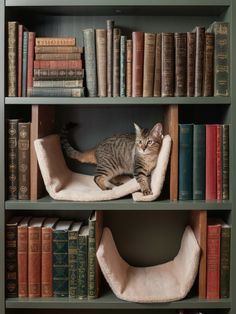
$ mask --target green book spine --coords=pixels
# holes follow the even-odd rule
[[[126,36],[121,36],[120,41],[120,97],[125,97],[126,95]]]
[[[231,227],[226,227],[222,226],[221,233],[221,243],[220,268],[220,294],[221,298],[229,298],[230,272],[230,245],[231,231]]]
[[[78,242],[78,295],[79,299],[84,299],[88,297],[88,236],[79,235]]]
[[[29,89],[29,96],[32,97],[84,97],[84,89],[83,87],[77,88],[68,88],[50,87],[34,87],[31,89]]]
[[[28,31],[24,31],[23,34],[23,55],[22,60],[23,58],[22,65],[22,97],[26,97],[27,83],[27,71],[28,53]]]
[[[88,299],[92,299],[97,297],[96,284],[96,221],[89,220],[89,228],[88,247]]]
[[[53,233],[53,293],[55,297],[68,297],[68,232],[61,230],[55,230]]]
[[[180,124],[179,127],[179,200],[191,200],[193,196],[193,140],[193,125],[191,124]]]
[[[76,231],[68,231],[68,257],[69,277],[69,297],[77,297],[78,295],[78,286],[77,282],[78,272],[78,232]]]
[[[205,125],[194,125],[193,128],[193,199],[196,200],[204,200],[205,198],[205,174],[206,142],[206,129]]]
[[[222,128],[222,199],[224,200],[228,200],[229,198],[229,125],[223,125]]]

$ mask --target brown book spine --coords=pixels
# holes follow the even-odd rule
[[[110,20],[107,20],[107,95],[108,97],[112,97],[113,85],[113,35],[114,21]]]
[[[18,79],[17,71],[18,65],[17,67],[18,54],[18,50],[17,46],[18,40],[18,23],[16,22],[8,22],[8,96],[11,97],[16,97],[18,93],[17,92],[17,84],[18,86],[17,77]]]
[[[196,33],[192,32],[188,32],[187,35],[187,95],[188,97],[192,97],[194,96],[195,86],[195,68],[196,48]]]
[[[82,69],[82,60],[59,60],[55,61],[51,60],[52,61],[40,60],[35,60],[34,63],[34,69]]]
[[[187,61],[187,37],[186,33],[175,33],[175,96],[180,96],[178,97],[186,96],[187,92],[186,90],[187,88],[187,69],[186,65]]]
[[[162,96],[173,96],[174,94],[174,42],[174,34],[172,33],[162,33],[162,89]]]
[[[46,80],[76,80],[83,79],[84,77],[84,69],[39,69],[34,69],[34,75],[33,80],[41,80],[39,81]]]
[[[35,46],[35,54],[60,54],[77,53],[83,53],[83,49],[82,47],[70,46]]]
[[[76,42],[75,38],[73,37],[60,37],[62,38],[56,37],[37,37],[36,40],[36,46],[75,46]]]
[[[28,227],[26,226],[20,226],[22,227],[18,227],[18,296],[21,297],[27,297],[28,295]]]
[[[155,56],[155,50],[156,34],[152,33],[145,33],[144,36],[144,55],[143,76],[143,97],[151,97],[153,96],[154,76]]]
[[[214,71],[214,34],[212,33],[207,33],[206,31],[205,35],[205,39],[204,56],[203,76],[203,96],[213,96],[214,90],[214,81],[213,77]]]
[[[126,45],[126,96],[128,97],[132,97],[132,40],[127,40]]]
[[[97,61],[97,66],[98,86],[98,96],[102,97],[106,97],[107,95],[107,31],[104,29],[96,29],[96,41]]]
[[[53,279],[52,281],[53,276],[52,274],[53,270],[52,253],[53,255],[52,246],[52,228],[44,227],[42,229],[42,257],[41,262],[42,260],[41,281],[41,296],[44,297],[49,297],[53,296]]]
[[[203,27],[199,27],[199,26],[195,28],[196,34],[196,50],[195,69],[195,91],[194,95],[197,97],[202,96],[203,88],[203,68],[204,56],[205,32],[205,28]]]
[[[144,51],[144,33],[142,32],[134,32],[132,33],[133,47],[133,57],[132,62],[133,60],[132,69],[132,97],[142,97],[143,95],[143,71]]]
[[[23,51],[23,25],[19,25],[18,28],[18,97],[21,97],[22,95],[22,69]]]
[[[41,227],[29,227],[28,230],[28,296],[31,297],[40,297],[41,293],[40,285],[41,283]]]
[[[160,33],[156,34],[156,38],[155,57],[155,62],[154,79],[153,96],[156,97],[160,97],[161,95],[161,63],[162,55],[161,57],[162,49],[162,35],[163,34]]]
[[[30,199],[30,124],[29,122],[23,123],[25,122],[20,122],[18,125],[18,132],[19,136],[18,145],[18,183],[19,181],[18,188],[18,199],[21,200],[26,200]]]
[[[113,97],[117,97],[120,96],[120,44],[121,30],[118,28],[114,28],[113,31]]]
[[[81,58],[81,53],[36,53],[35,58],[35,60],[44,60],[49,61],[66,60],[80,60]]]
[[[33,32],[29,32],[28,37],[28,52],[27,69],[27,94],[28,96],[28,91],[32,88],[33,84],[33,67],[34,55],[35,37],[35,33]]]

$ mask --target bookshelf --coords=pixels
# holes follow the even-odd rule
[[[95,309],[102,311],[117,310],[138,310],[142,312],[175,313],[175,309],[202,309],[206,313],[233,314],[236,310],[236,300],[233,296],[236,290],[236,253],[235,249],[236,237],[236,216],[235,212],[236,196],[234,192],[236,185],[235,175],[236,161],[235,127],[236,123],[236,93],[234,85],[236,81],[236,60],[231,56],[230,73],[231,89],[230,97],[172,97],[150,98],[23,98],[6,97],[6,69],[7,59],[5,39],[7,20],[18,20],[41,36],[48,35],[49,31],[51,36],[74,36],[82,45],[82,30],[87,27],[104,28],[106,19],[111,18],[121,27],[123,32],[129,34],[134,30],[151,31],[189,31],[199,24],[206,26],[217,20],[230,22],[231,36],[231,48],[230,55],[234,56],[236,52],[235,24],[236,10],[235,0],[118,0],[111,1],[107,0],[43,0],[39,2],[34,0],[7,0],[0,3],[0,131],[0,245],[1,249],[0,260],[0,314],[29,313],[58,313],[75,313],[78,308],[83,313],[91,313]],[[95,202],[87,203],[56,201],[47,196],[35,201],[9,201],[5,199],[5,154],[4,149],[5,137],[4,132],[5,118],[16,112],[28,118],[31,112],[31,105],[55,105],[57,128],[73,116],[77,116],[82,126],[82,135],[79,141],[82,147],[93,146],[99,140],[120,130],[131,131],[133,125],[127,128],[126,123],[136,118],[141,123],[143,117],[144,124],[151,124],[171,106],[178,104],[179,123],[231,123],[230,146],[230,200],[221,202],[213,201],[176,201],[162,200],[149,203],[136,203],[127,198],[108,202]],[[110,290],[104,292],[100,298],[90,301],[83,301],[65,298],[13,298],[5,299],[4,275],[4,234],[5,222],[15,214],[49,215],[54,214],[75,217],[82,211],[104,210],[106,224],[112,226],[116,237],[119,238],[119,224],[125,219],[126,223],[122,226],[124,234],[129,234],[131,225],[133,235],[138,235],[142,227],[143,234],[148,233],[146,242],[144,235],[138,237],[144,249],[144,258],[134,253],[135,247],[128,253],[128,244],[120,238],[118,245],[124,257],[135,263],[145,262],[149,264],[155,259],[160,260],[171,257],[171,250],[175,251],[178,247],[181,233],[189,211],[205,209],[212,215],[223,217],[232,227],[231,256],[231,285],[230,289],[231,299],[203,300],[191,295],[182,301],[168,303],[142,304],[131,303],[117,299]],[[167,224],[168,220],[173,220],[165,234],[168,244],[159,252],[148,255],[156,244],[155,237],[161,237],[161,231],[147,232],[149,227],[155,228],[154,222],[162,221]],[[92,123],[93,127],[90,136],[86,135]],[[91,172],[91,168],[84,167],[83,170]],[[146,227],[143,222],[147,215]],[[124,121],[118,121],[123,117]],[[72,167],[78,167],[72,163]],[[112,120],[114,124],[108,122]]]

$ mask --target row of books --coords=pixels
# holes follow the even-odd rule
[[[229,200],[229,125],[211,124],[204,125],[186,124],[180,124],[179,127],[179,200]]]
[[[102,230],[102,211],[92,213],[87,221],[62,220],[57,218],[34,217],[26,216],[28,217],[14,216],[6,225],[6,293],[8,297],[74,297],[82,299],[98,297],[99,290],[98,265],[96,261],[96,251]]]
[[[39,96],[72,96],[79,97],[84,96],[84,70],[82,66],[82,59],[83,47],[76,47],[76,40],[73,36],[64,38],[58,37],[46,38],[36,37],[35,32],[30,32],[22,25],[15,21],[10,21],[8,24],[8,96],[14,97]]]
[[[224,22],[214,22],[206,31],[204,26],[197,26],[192,32],[182,33],[146,33],[139,31],[132,32],[132,40],[121,34],[121,29],[114,27],[114,21],[107,19],[107,29],[87,29],[83,30],[84,40],[86,79],[88,92],[88,96],[113,97],[126,97],[179,96],[229,96],[229,24]]]

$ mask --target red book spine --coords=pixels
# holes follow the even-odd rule
[[[28,230],[27,226],[21,226],[23,227],[18,227],[18,249],[17,253],[18,267],[18,296],[21,297],[27,297],[28,295],[28,275],[27,271],[28,267],[27,268],[28,262]]]
[[[33,69],[34,55],[35,37],[35,33],[33,32],[29,32],[28,37],[28,53],[27,70],[27,93],[28,95],[29,89],[31,89],[33,85]]]
[[[221,225],[208,225],[207,247],[207,299],[218,299],[220,296],[220,285],[219,287],[220,279],[220,243],[221,229]]]
[[[216,181],[217,163],[217,126],[215,125],[206,125],[206,200],[215,200],[217,197],[217,191],[216,187],[217,187]]]
[[[217,175],[216,173],[217,179],[217,200],[222,200],[222,154],[221,150],[222,144],[222,127],[221,125],[217,125]]]
[[[22,63],[23,45],[23,25],[19,25],[18,28],[18,97],[21,97],[22,95]]]
[[[143,95],[143,73],[144,53],[144,33],[142,32],[133,32],[132,34],[133,48],[133,54],[132,75],[132,97],[142,97]]]
[[[28,281],[29,293],[29,297],[40,297],[41,293],[41,287],[40,289],[41,283],[41,228],[39,227],[29,227],[28,230],[29,241],[28,246]]]
[[[54,61],[36,60],[34,62],[34,69],[82,69],[82,60],[70,60]]]
[[[41,296],[44,297],[49,297],[53,296],[53,290],[52,271],[53,271],[52,266],[52,253],[53,255],[52,248],[52,228],[44,227],[42,229],[42,261],[41,282]]]

